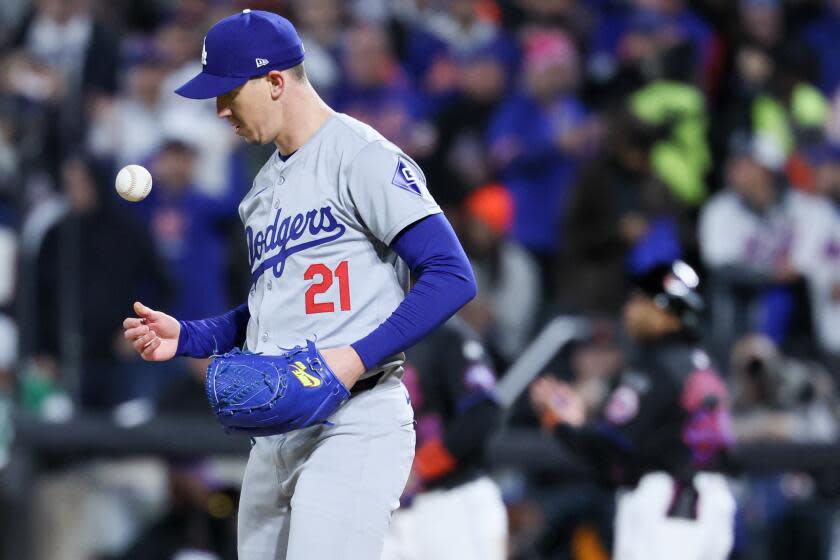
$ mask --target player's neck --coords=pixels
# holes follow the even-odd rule
[[[283,129],[274,141],[280,153],[286,155],[293,153],[307,142],[335,113],[313,90],[299,92],[296,99],[287,106]]]

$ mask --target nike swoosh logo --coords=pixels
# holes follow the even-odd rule
[[[264,188],[256,192],[253,196],[255,197],[261,193],[269,188],[270,187],[264,187]]]

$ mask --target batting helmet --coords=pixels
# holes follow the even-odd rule
[[[693,268],[682,260],[677,260],[669,263],[656,265],[633,277],[633,283],[641,292],[650,297],[659,308],[670,312],[677,316],[687,331],[696,334],[701,324],[701,317],[706,305],[699,291],[700,278]]]

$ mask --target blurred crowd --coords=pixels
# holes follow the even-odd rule
[[[172,91],[200,68],[202,37],[213,22],[244,8],[275,10],[295,22],[306,46],[306,71],[314,87],[333,107],[372,125],[417,161],[473,261],[480,295],[461,315],[480,335],[502,374],[548,321],[558,315],[583,316],[600,326],[593,337],[569,350],[557,373],[575,383],[596,410],[624,358],[617,320],[628,291],[627,277],[656,263],[682,257],[702,272],[707,308],[706,342],[732,391],[735,431],[740,440],[838,442],[837,384],[840,379],[840,30],[840,0],[4,0],[0,3],[0,466],[4,461],[6,403],[58,418],[78,408],[98,412],[141,397],[165,409],[200,391],[200,363],[144,364],[122,338],[121,322],[137,298],[182,320],[218,315],[245,300],[248,287],[245,244],[235,208],[272,147],[244,146],[216,115],[214,102],[185,101]],[[822,544],[837,510],[838,482],[790,474],[741,481],[737,558],[827,558],[812,534],[823,525]],[[539,502],[510,490],[511,549],[551,557],[598,558],[597,538],[568,521],[582,492],[599,496],[597,487],[567,487],[550,477],[533,483],[544,491]],[[155,188],[142,204],[125,203],[112,190],[116,170],[131,162],[151,169]],[[171,466],[175,522],[189,525],[178,508],[205,498],[183,465]],[[568,538],[534,540],[551,523],[572,527]]]

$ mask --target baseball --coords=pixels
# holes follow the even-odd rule
[[[116,176],[115,185],[117,193],[124,199],[130,201],[135,202],[143,200],[150,193],[152,186],[152,178],[150,172],[144,167],[133,163],[122,168]]]

